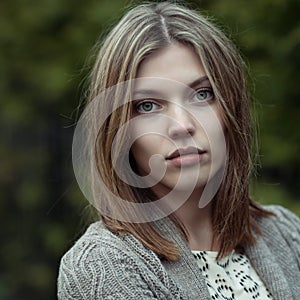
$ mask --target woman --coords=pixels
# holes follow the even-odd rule
[[[86,232],[62,258],[58,281],[58,299],[296,299],[300,293],[300,221],[294,214],[279,206],[261,207],[250,199],[248,190],[251,167],[251,134],[248,96],[243,71],[243,63],[235,48],[225,36],[203,16],[180,6],[165,2],[141,5],[129,11],[110,33],[101,45],[91,77],[89,104],[83,118],[85,125],[74,135],[75,156],[83,157],[77,147],[82,140],[78,136],[85,137],[90,167],[82,171],[85,164],[74,159],[75,174],[84,192],[99,212],[100,221],[91,225]]]

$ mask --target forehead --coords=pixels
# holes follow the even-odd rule
[[[139,66],[136,78],[149,77],[153,77],[169,79],[187,85],[192,82],[199,78],[206,76],[206,74],[200,59],[196,54],[192,48],[182,44],[177,43],[173,43],[168,46],[164,48],[158,50],[150,55],[144,60],[143,60]]]

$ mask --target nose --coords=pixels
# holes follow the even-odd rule
[[[185,109],[177,105],[173,105],[170,109],[170,115],[171,121],[169,125],[168,132],[169,137],[173,139],[175,139],[189,136],[193,136],[195,132],[195,126],[192,115]]]

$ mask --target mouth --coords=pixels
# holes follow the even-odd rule
[[[187,147],[185,148],[181,148],[177,149],[171,153],[171,154],[166,157],[167,160],[171,160],[177,157],[188,155],[194,155],[196,154],[200,155],[205,153],[206,151],[203,150],[195,147]]]
[[[183,148],[179,148],[174,151],[166,157],[166,160],[176,166],[188,166],[193,165],[199,162],[202,158],[202,157],[204,153],[205,155],[206,151],[199,148],[193,147],[187,147]]]

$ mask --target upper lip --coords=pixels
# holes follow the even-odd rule
[[[174,151],[169,155],[165,158],[169,160],[179,156],[187,155],[192,154],[201,154],[205,152],[204,150],[194,147],[187,147],[183,148],[179,148]]]

